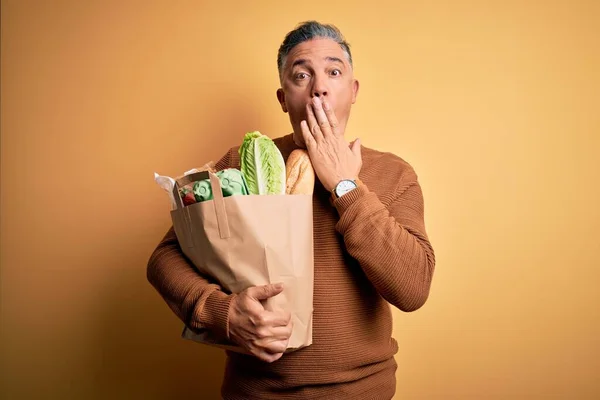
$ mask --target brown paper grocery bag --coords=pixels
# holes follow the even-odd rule
[[[173,190],[178,208],[171,211],[172,222],[183,253],[188,257],[201,273],[214,278],[227,292],[238,293],[251,286],[281,282],[285,283],[283,292],[263,303],[267,310],[284,309],[291,311],[293,323],[293,331],[288,344],[288,352],[312,344],[313,286],[313,276],[314,268],[312,195],[239,195],[223,197],[219,179],[213,172],[205,171],[184,176],[177,180]],[[189,183],[209,178],[214,199],[183,207],[179,192],[179,188]],[[195,332],[185,326],[182,337],[233,351],[245,352],[231,343],[218,342],[208,331]]]

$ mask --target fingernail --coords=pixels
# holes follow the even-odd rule
[[[313,103],[317,106],[321,104],[321,102],[320,98],[315,96],[314,98],[313,96]]]
[[[277,290],[281,289],[283,288],[283,284],[282,283],[278,283],[274,285]]]
[[[330,108],[329,103],[324,100],[323,101],[323,108],[328,111]]]

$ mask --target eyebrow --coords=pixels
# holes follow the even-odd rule
[[[294,61],[291,67],[292,69],[297,66],[300,65],[304,65],[309,64],[309,61],[305,59],[298,59]],[[332,62],[337,62],[343,65],[344,65],[343,61],[340,58],[336,57],[327,56],[326,58],[325,56],[325,60]]]
[[[327,62],[328,61],[335,62],[341,63],[339,64],[344,64],[342,60],[340,58],[336,57],[326,57]]]

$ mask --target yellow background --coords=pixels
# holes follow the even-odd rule
[[[424,190],[427,226],[438,260],[430,299],[421,310],[407,315],[395,310],[395,336],[399,342],[397,399],[600,399],[600,231],[600,27],[600,1],[362,1],[245,2],[157,1],[2,1],[1,84],[1,281],[2,377],[0,398],[9,399],[128,399],[217,398],[224,359],[220,351],[180,339],[181,325],[145,279],[146,260],[170,224],[167,196],[153,181],[153,172],[172,176],[219,157],[250,129],[276,137],[289,132],[289,122],[276,101],[276,51],[285,34],[302,20],[313,19],[337,24],[351,43],[361,89],[348,127],[348,138],[361,137],[365,145],[400,155],[415,167]]]

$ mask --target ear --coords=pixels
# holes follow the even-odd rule
[[[281,106],[283,112],[285,113],[289,112],[288,111],[285,101],[285,95],[282,88],[279,88],[277,91],[277,98]]]
[[[359,81],[355,79],[354,79],[352,83],[352,104],[355,104],[359,89]]]

